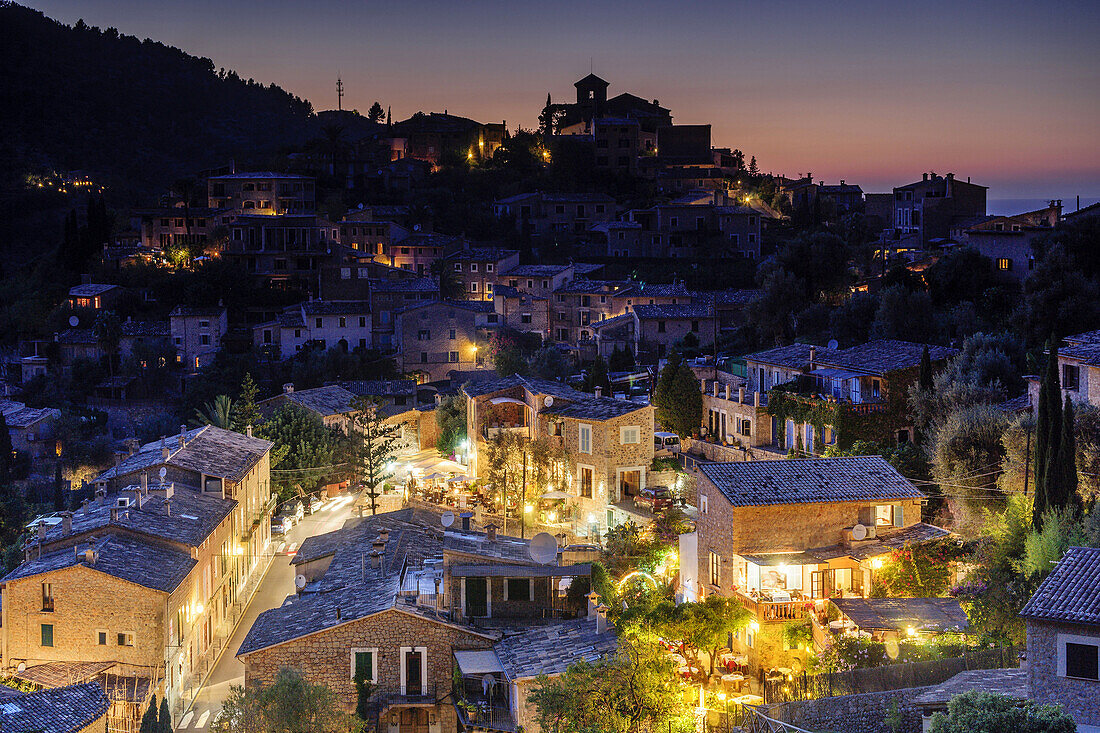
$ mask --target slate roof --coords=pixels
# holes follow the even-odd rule
[[[1100,330],[1094,330],[1092,331],[1084,332],[1065,337],[1065,341],[1070,344],[1096,344],[1100,343]]]
[[[845,556],[860,560],[877,556],[889,551],[903,547],[908,544],[918,544],[948,537],[953,534],[948,530],[924,522],[919,522],[897,530],[888,528],[878,529],[876,540],[852,545],[835,545],[828,548],[814,548],[808,552],[822,559]]]
[[[102,503],[92,502],[74,513],[72,520],[73,535],[79,535],[119,527],[134,532],[195,547],[202,543],[237,505],[236,500],[224,499],[218,494],[204,494],[195,489],[177,487],[172,498],[168,501],[170,512],[166,510],[164,496],[151,494],[139,508],[136,504],[120,509],[117,519],[111,521],[111,508],[117,505],[118,493],[108,494]],[[45,540],[47,545],[63,538],[61,526],[59,522],[48,529]],[[150,483],[150,490],[155,489],[157,485]]]
[[[519,265],[500,275],[502,277],[516,276],[519,277],[549,277],[560,273],[570,267],[570,265]]]
[[[80,297],[91,297],[105,293],[117,288],[119,286],[112,284],[84,284],[72,287],[69,291],[69,296]]]
[[[900,369],[919,366],[925,344],[896,340],[877,340],[835,352],[818,347],[815,363],[824,366],[831,366],[879,374]],[[958,353],[958,349],[929,344],[930,359],[934,362],[947,359]]]
[[[808,364],[811,345],[807,344],[798,343],[749,354],[742,357],[747,361],[752,361],[766,364],[783,366],[795,369],[804,369]],[[833,353],[828,348],[817,347],[816,354],[820,356]]]
[[[219,317],[226,312],[226,308],[219,306],[207,307],[179,304],[170,312],[169,317],[176,316],[185,317],[190,316],[194,316],[198,317],[205,316],[214,318]]]
[[[682,280],[671,284],[637,283],[632,288],[632,292],[643,297],[691,297],[691,293],[687,289]]]
[[[416,380],[407,380],[365,380],[343,381],[337,384],[357,396],[373,396],[416,395]]]
[[[396,311],[398,313],[407,313],[419,309],[430,307],[436,307],[452,309],[455,308],[470,311],[477,313],[490,313],[494,311],[494,305],[493,301],[468,301],[446,300],[424,300],[408,305]]]
[[[534,677],[543,674],[550,676],[564,673],[570,664],[583,659],[590,662],[615,653],[618,647],[616,633],[610,628],[602,634],[597,634],[595,619],[582,618],[531,628],[520,633],[505,637],[493,647],[509,681]]]
[[[207,425],[184,432],[185,447],[179,448],[179,435],[144,445],[133,455],[122,460],[119,465],[111,468],[99,475],[93,482],[102,481],[167,464],[173,466],[233,481],[239,481],[273,446],[273,442]],[[162,458],[162,446],[169,449],[169,459]]]
[[[848,502],[878,500],[917,499],[925,496],[880,456],[856,456],[837,458],[820,458],[800,460],[715,463],[700,464],[699,469],[726,497],[733,506],[753,506]]]
[[[149,588],[168,593],[175,590],[197,563],[188,553],[159,544],[118,535],[111,535],[93,542],[53,551],[23,563],[5,577],[0,582],[6,582],[79,565]],[[84,553],[85,549],[94,549],[98,554],[93,565],[89,564]]]
[[[909,627],[916,629],[963,630],[969,627],[969,619],[955,598],[832,598],[831,602],[858,627],[865,630],[905,630]]]
[[[625,400],[608,397],[598,397],[588,396],[587,398],[560,404],[556,403],[551,407],[545,407],[540,411],[545,414],[571,418],[599,421],[613,419],[645,408],[648,406]]]
[[[608,327],[613,327],[633,323],[633,317],[631,313],[624,313],[617,316],[592,322],[589,326],[595,330],[599,330]]]
[[[30,408],[23,403],[7,400],[0,400],[0,410],[9,429],[14,428],[20,429],[29,427],[45,419],[56,418],[60,417],[60,410],[55,408]]]
[[[536,394],[546,394],[571,400],[582,400],[592,397],[586,393],[578,391],[567,385],[556,381],[514,375],[507,377],[499,377],[495,379],[489,379],[465,385],[464,392],[470,397],[476,397],[514,387],[521,386]]]
[[[985,692],[994,692],[1022,700],[1029,700],[1029,691],[1028,672],[1026,668],[1010,668],[1006,669],[970,670],[961,672],[940,684],[931,686],[913,700],[917,706],[933,706],[944,707],[957,695],[974,690]]]
[[[1058,351],[1059,357],[1072,358],[1090,366],[1100,366],[1100,343],[1082,343],[1067,345]]]
[[[1029,619],[1092,625],[1100,625],[1100,548],[1070,547],[1022,610],[1020,616]]]
[[[334,554],[340,548],[352,546],[364,542],[368,545],[383,527],[390,529],[416,527],[424,529],[425,533],[413,559],[441,554],[443,529],[440,519],[443,511],[418,507],[409,507],[404,509],[361,518],[351,518],[339,529],[323,534],[310,536],[303,541],[291,561],[292,566]]]
[[[434,278],[429,276],[419,278],[403,280],[393,279],[372,281],[370,286],[373,291],[384,292],[438,292],[439,288],[438,281]]]
[[[106,715],[110,702],[101,686],[96,681],[82,684],[59,688],[41,690],[16,697],[6,697],[0,705],[0,728],[6,733],[75,733],[98,721]]]
[[[694,291],[690,293],[693,302],[710,303],[720,306],[744,307],[762,295],[763,291],[758,289],[730,289],[718,291]]]
[[[702,319],[712,317],[713,313],[710,307],[706,304],[689,303],[691,304],[639,304],[634,306],[634,311],[639,320],[668,319]]]
[[[208,180],[247,179],[262,179],[266,178],[279,179],[313,180],[311,176],[265,171],[258,171],[256,172],[244,172],[227,174],[215,176],[211,176]]]
[[[59,343],[66,344],[83,344],[96,345],[98,342],[91,328],[70,328],[58,333],[55,340]]]
[[[496,248],[492,247],[469,247],[446,255],[445,259],[453,261],[486,261],[495,262],[512,256],[518,254],[518,250]],[[449,237],[450,240],[457,240],[457,237]]]
[[[561,293],[604,294],[618,294],[623,292],[632,285],[629,280],[593,280],[578,278],[562,284],[553,292]]]
[[[348,413],[356,411],[353,405],[356,395],[341,386],[332,385],[289,392],[261,401],[259,405],[269,405],[279,401],[287,401],[324,417]]]
[[[529,553],[530,541],[498,534],[494,541],[489,541],[486,532],[468,531],[446,531],[443,540],[443,551],[448,552],[455,552],[527,564],[535,564]]]
[[[605,203],[614,203],[615,199],[611,196],[607,194],[597,193],[548,193],[541,195],[544,202],[582,202]]]
[[[370,305],[368,301],[309,301],[301,304],[302,311],[309,316],[314,316],[370,313]]]

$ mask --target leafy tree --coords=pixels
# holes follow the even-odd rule
[[[235,407],[237,428],[242,431],[249,426],[258,427],[262,419],[260,412],[256,404],[256,400],[259,390],[250,373],[246,372],[241,383],[241,390]]]
[[[267,733],[274,730],[283,733],[350,733],[364,730],[364,726],[342,711],[342,706],[336,693],[324,685],[311,683],[296,669],[284,668],[278,672],[273,682],[231,687],[222,709],[211,724],[213,733]]]
[[[634,354],[629,347],[621,349],[617,346],[615,346],[608,360],[608,369],[613,372],[627,371],[634,368],[635,364]]]
[[[932,720],[932,733],[1002,733],[1009,730],[1015,733],[1075,733],[1077,727],[1072,717],[1066,714],[1060,706],[1042,705],[1030,700],[1023,701],[1007,695],[973,690],[953,697],[948,704],[947,716],[940,712],[935,713]]]
[[[208,402],[201,411],[196,408],[192,422],[196,425],[210,425],[227,430],[231,430],[238,426],[239,422],[236,406],[228,395],[223,394],[217,396],[212,403]]]
[[[160,727],[158,717],[158,711],[157,696],[153,694],[148,707],[142,717],[140,725],[140,733],[159,733]]]
[[[934,386],[933,381],[933,375],[929,349],[926,344],[922,351],[919,369],[918,388],[922,391],[927,392],[932,390]]]
[[[377,514],[377,497],[382,494],[382,483],[394,475],[387,468],[398,445],[400,428],[396,425],[387,423],[379,413],[380,401],[369,397],[359,397],[352,403],[357,412],[353,419],[353,429],[350,437],[353,445],[352,452],[358,474],[366,486],[365,491],[370,498],[372,515]]]
[[[788,341],[793,337],[795,329],[794,315],[806,306],[805,284],[792,273],[782,268],[777,268],[766,274],[761,282],[762,294],[751,302],[746,309],[747,320],[756,333],[759,341],[767,345],[778,345]]]
[[[1005,456],[1001,438],[1008,421],[1006,413],[991,405],[975,405],[954,412],[932,430],[928,443],[933,473],[936,483],[951,486],[951,494],[964,497],[963,503],[952,504],[961,511],[968,510],[976,516],[989,505],[990,500],[1000,500],[1005,498],[995,490],[994,470]]]
[[[361,670],[355,677],[353,681],[356,689],[356,716],[362,721],[367,721],[371,713],[371,707],[370,698],[373,692],[373,685],[367,679],[365,670]]]
[[[1048,251],[1024,281],[1022,298],[1013,317],[1014,323],[1029,345],[1033,347],[1042,343],[1054,329],[1056,338],[1096,328],[1100,321],[1100,286],[1082,273],[1075,260],[1060,246],[1055,246]]]
[[[114,375],[114,365],[117,358],[122,333],[120,320],[113,311],[103,311],[97,315],[93,327],[93,333],[99,346],[105,353],[108,363],[109,374]]]
[[[1054,564],[1061,560],[1068,548],[1072,546],[1088,546],[1089,538],[1077,512],[1070,506],[1047,510],[1040,529],[1033,529],[1026,537],[1023,557],[1019,564],[1019,569],[1022,574],[1035,580],[1042,580],[1053,570]]]
[[[458,452],[460,444],[467,439],[466,431],[467,427],[466,400],[460,392],[444,398],[435,411],[435,417],[439,431],[436,448],[444,456],[454,455]]]
[[[662,371],[654,395],[657,422],[667,429],[683,437],[688,437],[699,429],[702,423],[702,394],[699,383],[690,367],[680,361],[677,354],[677,360],[670,359]]]
[[[440,258],[433,262],[430,268],[431,273],[438,279],[440,288],[440,295],[443,300],[465,300],[466,294],[463,283],[456,275],[448,260]]]
[[[571,365],[559,347],[548,345],[539,349],[535,354],[530,365],[530,371],[539,378],[555,380],[562,380],[571,373]]]
[[[682,655],[693,662],[693,666],[703,669],[704,654],[709,664],[709,673],[713,674],[718,650],[726,646],[730,634],[736,633],[748,625],[752,616],[739,600],[711,594],[703,601],[677,604],[669,602],[660,603],[638,620],[664,639],[674,644]]]
[[[936,339],[937,333],[932,301],[928,293],[920,291],[912,292],[901,286],[893,286],[883,291],[871,327],[869,336],[873,339],[895,339],[919,342],[931,342]]]
[[[994,275],[991,260],[972,247],[963,247],[950,251],[925,270],[924,275],[932,301],[941,306],[958,302],[983,291],[994,284]]]
[[[686,733],[694,729],[672,661],[652,640],[625,635],[620,637],[618,654],[592,662],[583,660],[575,662],[559,677],[539,676],[527,698],[535,708],[540,729],[549,733],[631,733],[644,730],[678,733]]]
[[[270,461],[273,471],[294,471],[290,474],[279,474],[280,479],[273,476],[272,483],[278,489],[281,501],[293,497],[295,485],[306,491],[312,491],[323,479],[338,471],[333,467],[337,462],[337,458],[342,456],[347,442],[347,437],[337,429],[325,427],[319,417],[296,405],[283,405],[257,429],[257,436],[275,442]],[[293,478],[280,478],[286,475]]]
[[[601,388],[602,392],[604,396],[611,396],[612,391],[607,364],[602,356],[597,355],[596,359],[586,374],[584,382],[584,390],[587,392],[594,392],[597,387]]]
[[[385,113],[382,107],[378,101],[375,101],[368,110],[367,115],[368,120],[375,123],[381,123],[385,117]]]
[[[869,339],[869,330],[878,307],[878,300],[874,295],[864,292],[856,292],[830,313],[830,327],[833,337],[843,346],[847,346],[864,343]]]
[[[965,339],[959,352],[947,364],[943,380],[949,383],[961,383],[982,387],[1001,387],[1007,395],[1015,395],[1021,391],[1023,384],[1020,374],[1024,365],[1022,344],[1008,333],[997,334],[976,332]]]

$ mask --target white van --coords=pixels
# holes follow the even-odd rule
[[[654,432],[654,449],[655,453],[678,454],[681,449],[680,439],[677,434],[670,432]]]

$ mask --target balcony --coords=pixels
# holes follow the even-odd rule
[[[273,493],[265,504],[246,517],[244,525],[241,530],[240,542],[243,544],[248,542],[251,537],[260,526],[265,519],[271,516],[277,504],[277,495]]]
[[[512,716],[509,704],[508,688],[503,681],[502,672],[491,671],[484,674],[463,674],[461,685],[455,686],[453,698],[459,721],[463,730],[496,731],[503,733],[514,733],[518,727]],[[483,683],[484,676],[492,676],[496,682],[487,689]],[[458,662],[461,669],[462,662]]]
[[[752,596],[735,590],[735,596],[753,615],[759,623],[799,620],[803,619],[806,614],[807,601],[802,600],[776,601],[769,600],[766,595]]]

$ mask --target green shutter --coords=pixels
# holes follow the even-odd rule
[[[903,508],[903,504],[895,504],[894,507],[894,527],[904,527]]]
[[[54,645],[53,640],[53,624],[41,624],[41,646],[46,647],[51,647]]]
[[[372,652],[366,651],[356,651],[354,657],[354,671],[353,678],[357,678],[362,677],[368,680],[372,679]]]

